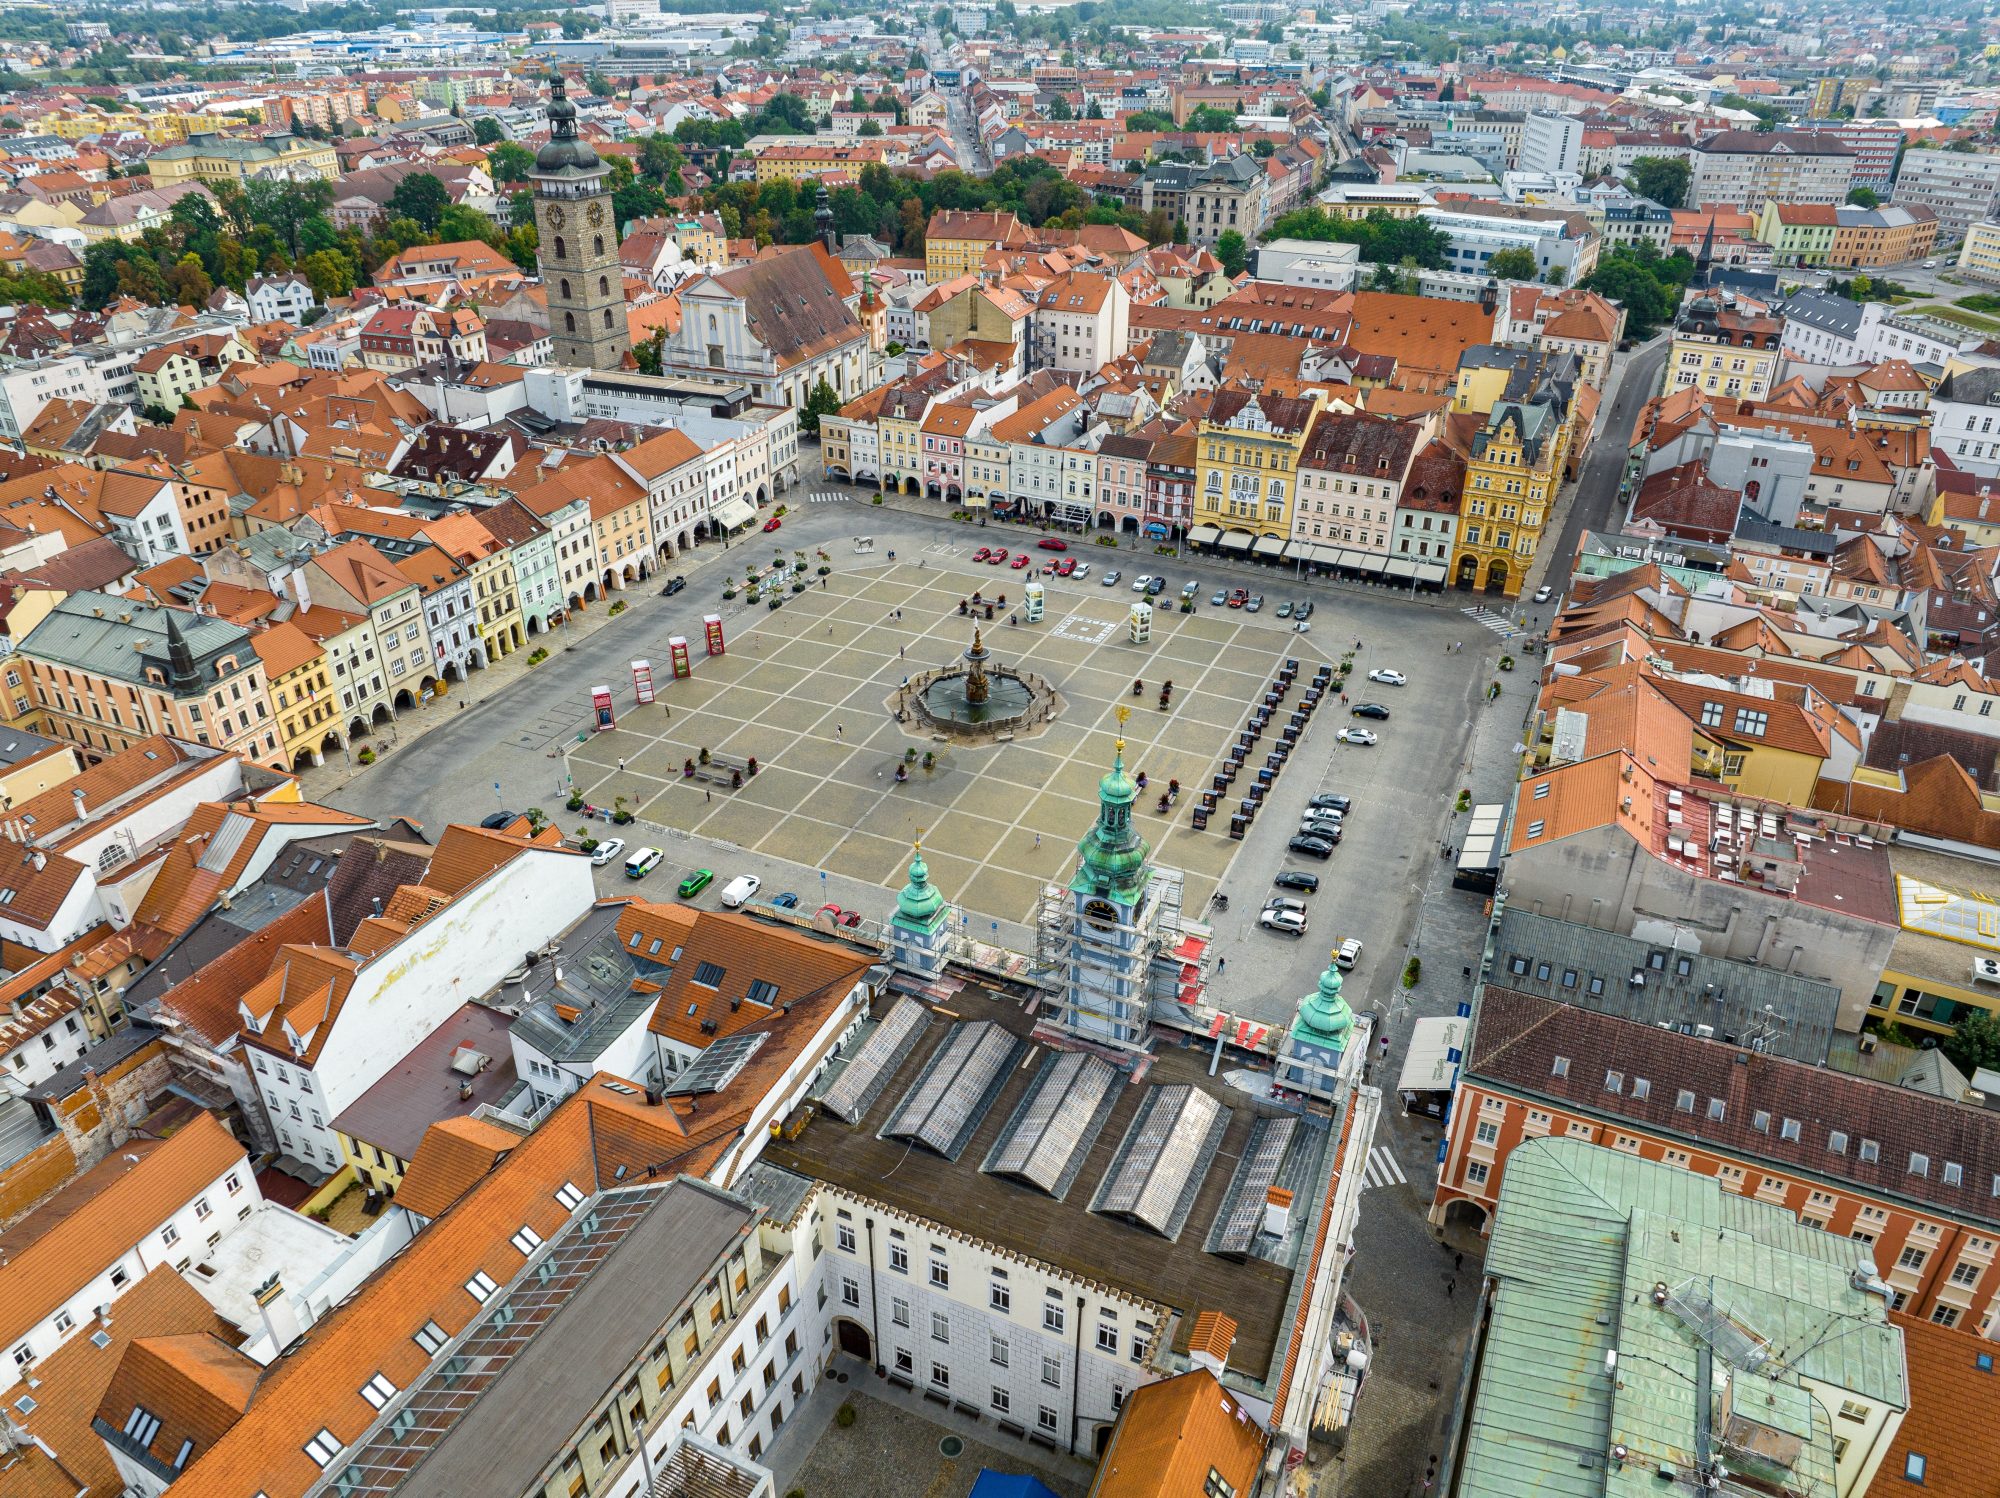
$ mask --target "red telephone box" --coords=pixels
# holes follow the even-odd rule
[[[592,687],[592,704],[594,720],[594,730],[599,732],[616,728],[611,690],[607,684]]]
[[[721,616],[717,614],[709,614],[704,619],[707,653],[711,656],[725,655],[725,641]]]
[[[677,680],[685,680],[691,678],[691,663],[688,643],[684,637],[674,635],[669,641],[672,677]]]

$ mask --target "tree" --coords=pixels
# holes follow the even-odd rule
[[[580,13],[569,10],[557,19],[566,40],[578,40],[587,35],[592,30],[592,22]]]
[[[1155,246],[1167,243],[1173,238],[1172,220],[1164,207],[1156,207],[1146,217],[1143,235],[1150,244]]]
[[[1872,209],[1878,207],[1880,203],[1879,195],[1872,189],[1864,185],[1858,185],[1851,188],[1847,195],[1846,202],[1851,205],[1859,206],[1865,209]]]
[[[350,295],[356,283],[355,267],[345,254],[337,250],[328,249],[315,252],[305,257],[299,267],[306,277],[317,300],[323,303],[332,298]]]
[[[155,425],[168,426],[173,425],[174,415],[172,411],[156,403],[148,403],[142,407],[141,413],[145,420]]]
[[[1628,183],[1636,193],[1671,210],[1684,206],[1691,178],[1691,164],[1683,157],[1641,156],[1633,161]]]
[[[1057,94],[1050,107],[1049,116],[1051,120],[1059,122],[1071,121],[1075,119],[1074,111],[1066,95]]]
[[[1237,129],[1237,120],[1234,112],[1209,105],[1202,105],[1190,113],[1183,127],[1187,131],[1199,133],[1229,132]]]
[[[815,435],[819,433],[821,417],[838,413],[842,404],[840,398],[823,376],[814,385],[799,413],[798,424],[801,431]]]
[[[885,133],[879,121],[873,118],[864,119],[857,131],[858,137],[869,138],[882,137]]]
[[[1509,247],[1493,253],[1486,266],[1489,276],[1505,281],[1533,281],[1537,274],[1537,265],[1534,253],[1525,247]]]
[[[482,116],[474,121],[474,138],[476,143],[482,146],[498,145],[505,137],[498,120],[491,116]]]
[[[384,211],[390,219],[407,218],[426,231],[435,230],[443,213],[451,204],[449,192],[440,179],[428,172],[416,172],[404,177],[397,185],[385,203]]]
[[[214,285],[198,256],[188,252],[178,260],[164,278],[168,290],[175,302],[182,306],[200,309],[214,292]]]
[[[1942,1048],[1947,1059],[1968,1076],[1981,1068],[1990,1068],[2000,1063],[2000,1015],[1986,1009],[1973,1009],[1958,1022],[1952,1034],[1943,1041]]]
[[[928,220],[921,198],[913,196],[903,200],[900,211],[901,227],[899,238],[899,249],[903,256],[913,258],[925,254],[925,234]]]
[[[434,228],[441,243],[453,243],[479,241],[498,247],[503,239],[497,224],[485,214],[466,206],[454,205],[444,210]]]
[[[1234,230],[1228,230],[1218,236],[1213,251],[1222,265],[1224,272],[1232,278],[1243,271],[1247,264],[1247,246],[1242,234]]]
[[[503,141],[487,152],[488,170],[496,183],[525,182],[534,163],[534,154],[524,146],[510,141]]]
[[[1125,122],[1127,131],[1133,133],[1168,133],[1176,129],[1170,117],[1157,111],[1147,110],[1138,110],[1128,116]]]
[[[602,74],[593,70],[586,77],[586,88],[593,97],[606,98],[612,97],[616,93],[615,86],[611,80]]]

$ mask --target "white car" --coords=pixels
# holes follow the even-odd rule
[[[1348,727],[1338,731],[1337,738],[1339,742],[1371,747],[1380,743],[1377,734],[1368,729]]]
[[[1088,578],[1091,574],[1091,567],[1089,563],[1079,561],[1069,576],[1078,581]]]
[[[1342,941],[1335,953],[1335,962],[1341,969],[1352,969],[1358,961],[1363,949],[1363,943],[1357,938],[1347,938]]]
[[[1368,679],[1372,682],[1402,687],[1407,685],[1407,677],[1399,671],[1389,668],[1377,668],[1369,672]]]
[[[1259,916],[1258,923],[1260,927],[1293,936],[1303,936],[1307,929],[1307,917],[1304,912],[1285,908],[1266,908]]]
[[[1143,574],[1136,578],[1131,590],[1144,593],[1149,590],[1152,580],[1151,576]]]
[[[1544,585],[1537,590],[1533,596],[1533,603],[1538,604],[1546,604],[1554,597],[1554,588],[1549,585]]]
[[[608,865],[620,857],[627,845],[624,839],[615,837],[599,842],[591,854],[591,860],[594,866],[601,867]]]
[[[720,897],[721,904],[726,908],[734,909],[739,907],[756,894],[761,887],[761,879],[756,875],[744,874],[736,877],[726,886]]]

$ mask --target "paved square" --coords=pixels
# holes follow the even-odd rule
[[[974,912],[1012,920],[1028,919],[1042,884],[1068,870],[1073,846],[1095,815],[1096,785],[1111,761],[1119,706],[1130,707],[1126,763],[1158,787],[1178,777],[1185,794],[1171,819],[1154,815],[1155,793],[1142,794],[1137,819],[1159,862],[1186,871],[1189,909],[1202,909],[1239,847],[1219,831],[1193,832],[1187,811],[1253,702],[1288,654],[1310,669],[1325,657],[1312,643],[1269,618],[1214,611],[1191,616],[1156,610],[1149,644],[1131,644],[1126,625],[1133,599],[1128,589],[1048,580],[1048,614],[1041,625],[982,624],[994,659],[1044,676],[1066,699],[1061,716],[1040,736],[983,748],[936,742],[897,726],[886,705],[905,676],[955,662],[970,640],[973,621],[957,611],[975,589],[1020,603],[1025,574],[950,561],[920,568],[909,561],[835,576],[772,611],[735,616],[726,656],[697,659],[692,681],[658,680],[659,704],[626,710],[617,727],[569,749],[570,772],[583,795],[602,805],[621,796],[641,820],[898,888],[910,841],[922,829],[933,878],[947,896]],[[761,773],[734,791],[683,777],[682,766],[704,749],[736,759],[757,758]],[[920,757],[902,785],[893,776],[909,747]],[[1167,679],[1175,688],[1171,711],[1157,710],[1158,688]]]

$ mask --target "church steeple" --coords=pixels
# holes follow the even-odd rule
[[[185,695],[197,692],[201,689],[201,678],[190,647],[181,633],[176,621],[176,609],[165,608],[165,629],[169,659],[169,683],[176,695]]]
[[[1715,219],[1711,213],[1696,259],[1696,277],[1698,282],[1706,285],[1712,266],[1714,253]]]
[[[837,254],[838,246],[834,230],[834,217],[827,188],[823,181],[817,186],[814,219],[816,236],[829,254]]]
[[[1139,793],[1136,784],[1126,772],[1123,759],[1125,740],[1121,737],[1115,743],[1114,767],[1100,780],[1098,820],[1079,843],[1081,862],[1072,888],[1080,893],[1132,903],[1144,888],[1150,848],[1133,823],[1131,811]],[[1129,715],[1129,708],[1118,709],[1121,726]]]

